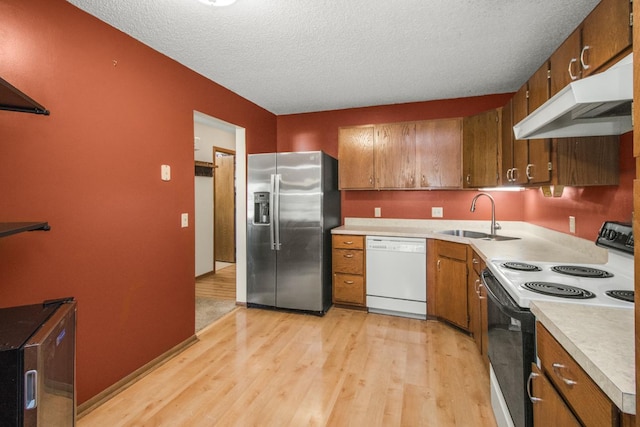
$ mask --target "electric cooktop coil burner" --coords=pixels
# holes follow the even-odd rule
[[[531,291],[547,295],[575,299],[586,299],[596,297],[593,293],[584,289],[562,284],[547,282],[527,282],[522,285]]]
[[[589,278],[606,278],[613,277],[613,274],[606,271],[594,268],[582,266],[568,265],[559,265],[551,267],[551,271],[552,270],[558,273],[574,276]]]
[[[605,294],[613,298],[633,303],[634,301],[634,291],[632,290],[609,290],[611,291],[606,291]]]
[[[506,262],[502,264],[502,266],[509,269],[528,272],[541,271],[541,268],[535,265],[522,262]]]

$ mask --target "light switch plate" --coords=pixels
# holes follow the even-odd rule
[[[432,207],[432,215],[430,215],[434,218],[442,218],[443,216],[443,207]]]
[[[374,217],[381,217],[381,208],[379,207],[375,207],[374,210]]]
[[[182,213],[181,216],[181,227],[184,228],[188,227],[188,213]]]
[[[573,216],[569,216],[569,232],[575,234],[576,230],[575,217]]]

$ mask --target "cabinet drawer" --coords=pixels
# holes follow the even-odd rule
[[[537,348],[542,367],[550,379],[585,426],[618,426],[618,411],[616,407],[586,373],[542,325],[537,323],[536,329],[537,335]]]
[[[364,236],[346,235],[333,235],[333,248],[352,249],[364,249]]]
[[[486,266],[485,264],[478,254],[474,251],[472,251],[471,256],[471,263],[473,270],[478,274],[476,275],[480,276],[482,271],[485,267]]]
[[[365,306],[365,298],[364,281],[363,276],[347,274],[335,273],[334,276],[334,295],[333,293],[334,302],[360,305]]]
[[[364,274],[364,251],[360,250],[340,249],[334,249],[332,255],[332,268],[334,272],[357,274]]]
[[[446,257],[463,261],[466,261],[466,254],[467,246],[466,244],[462,244],[444,241],[440,240],[437,244],[437,248],[438,256]]]

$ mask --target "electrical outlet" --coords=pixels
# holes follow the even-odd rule
[[[443,216],[443,207],[432,207],[432,212],[431,216],[434,218],[442,218]]]
[[[381,217],[381,208],[379,207],[375,207],[374,210],[374,217]]]
[[[181,216],[181,227],[184,228],[188,227],[189,223],[188,218],[188,213],[182,213]]]
[[[569,216],[569,232],[575,234],[576,230],[575,217],[573,216]]]

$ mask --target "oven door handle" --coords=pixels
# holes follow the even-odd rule
[[[528,324],[530,321],[530,310],[527,308],[520,308],[515,302],[506,292],[504,288],[487,268],[482,272],[481,277],[487,291],[488,298],[507,316],[512,317]],[[502,291],[501,293],[495,288],[500,287]]]

